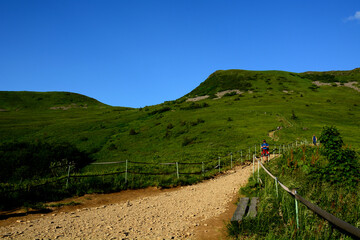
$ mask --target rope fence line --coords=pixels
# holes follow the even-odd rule
[[[189,162],[178,162],[178,164],[185,165],[201,165],[206,163],[210,163],[210,161],[206,162],[197,162],[199,163],[191,162],[187,163]]]
[[[175,172],[167,173],[163,172],[153,173],[138,172],[128,171],[126,172],[129,173],[136,175],[155,175],[153,176],[160,175],[172,175],[176,174]]]
[[[113,175],[122,174],[126,172],[124,171],[120,171],[116,172],[101,174],[95,174],[79,175],[70,175],[71,178],[76,178],[91,177],[106,176]]]
[[[330,222],[338,228],[342,230],[355,237],[360,239],[360,229],[338,218],[322,209],[318,206],[312,203],[304,198],[300,195],[299,195],[295,189],[291,190],[279,181],[277,177],[276,177],[267,169],[265,167],[254,154],[254,159],[257,159],[258,163],[265,171],[269,176],[275,180],[276,184],[276,192],[277,190],[277,183],[287,192],[296,199],[295,202],[296,206],[295,205],[296,209],[297,228],[299,228],[298,211],[297,202],[296,200],[298,200],[304,204],[305,206],[324,219]],[[258,171],[259,173],[259,169],[258,167]],[[278,193],[277,191],[277,195],[278,197]]]
[[[126,161],[118,161],[116,162],[100,162],[90,163],[90,165],[102,165],[115,164],[122,163],[126,163]]]

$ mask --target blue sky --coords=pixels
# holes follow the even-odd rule
[[[95,98],[104,103],[115,106],[138,107],[153,105],[181,97],[195,88],[213,72],[220,69],[277,70],[296,72],[338,70],[349,70],[360,67],[360,0],[354,0],[305,0],[259,1],[201,0],[113,0],[0,0],[0,91],[67,91],[79,93]]]

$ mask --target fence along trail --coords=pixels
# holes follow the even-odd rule
[[[125,183],[126,181],[127,183],[129,174],[138,175],[176,175],[178,179],[180,175],[202,175],[215,169],[220,173],[222,168],[232,166],[237,162],[243,163],[247,160],[251,160],[251,155],[257,153],[257,144],[253,147],[249,147],[247,152],[245,148],[243,156],[243,150],[236,151],[238,157],[233,159],[233,154],[232,152],[222,157],[219,156],[218,159],[208,161],[198,162],[141,162],[125,160],[127,161],[105,162],[97,162],[89,164],[91,165],[125,165],[125,169],[120,171],[116,171],[101,173],[70,174],[73,168],[72,162],[64,165],[51,167],[51,169],[66,167],[67,176],[51,178],[40,183],[36,181],[26,184],[26,186],[19,186],[16,184],[7,184],[2,191],[4,193],[27,191],[33,190],[39,187],[54,183],[58,183],[65,180],[67,188],[71,178],[81,178],[105,176],[117,175],[124,174]],[[151,171],[151,172],[134,171],[128,168],[130,164],[141,165],[159,165],[168,166],[175,165],[177,168],[166,172]],[[296,143],[284,145],[276,145],[272,153],[274,156],[278,151],[278,154],[288,150],[296,144],[297,146],[297,140]],[[200,170],[193,172],[186,171],[187,166],[197,166],[201,165]],[[185,172],[183,166],[180,170],[179,164],[185,166]],[[214,172],[209,174],[211,175],[215,173]],[[261,150],[260,146],[258,150]]]

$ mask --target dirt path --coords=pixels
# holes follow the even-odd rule
[[[0,238],[7,239],[224,239],[226,235],[224,222],[230,219],[236,207],[235,203],[237,199],[239,188],[246,183],[252,171],[252,165],[248,166],[239,166],[215,178],[195,185],[166,190],[146,189],[120,192],[115,194],[89,195],[73,200],[84,203],[80,206],[66,207],[48,214],[34,215],[8,219],[0,221]]]

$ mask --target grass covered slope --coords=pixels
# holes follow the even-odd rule
[[[0,91],[0,108],[2,111],[25,110],[37,110],[60,109],[79,108],[96,107],[104,106],[106,105],[92,98],[79,94],[67,92],[35,92],[21,91],[17,92],[5,91]]]
[[[250,91],[265,92],[268,90],[282,91],[287,90],[292,87],[304,87],[303,83],[310,82],[308,81],[301,81],[300,75],[293,73],[281,71],[258,71],[236,70],[219,70],[210,75],[208,78],[186,96],[190,97],[208,95],[212,96],[218,92],[229,90],[237,89],[241,91]]]
[[[235,160],[239,159],[241,154],[246,155],[250,146],[252,153],[256,144],[258,150],[262,139],[266,138],[272,150],[274,145],[278,145],[305,139],[310,140],[313,134],[319,134],[324,125],[336,125],[341,132],[346,143],[358,149],[360,141],[358,119],[360,119],[359,92],[351,88],[339,85],[319,86],[313,84],[313,79],[309,79],[294,73],[275,71],[262,72],[237,70],[230,70],[217,72],[192,92],[180,99],[138,109],[107,106],[92,99],[78,94],[64,93],[0,92],[1,108],[6,110],[0,112],[0,143],[6,144],[14,142],[41,143],[33,146],[50,146],[46,149],[54,149],[59,146],[66,146],[86,156],[86,162],[134,161],[151,163],[166,162],[196,162],[217,161],[219,156],[229,161],[231,151]],[[181,175],[178,180],[175,175],[155,176],[131,175],[126,184],[122,175],[105,178],[86,178],[77,181],[67,189],[61,189],[63,196],[92,192],[116,191],[127,188],[135,188],[149,186],[169,186],[192,183],[201,180],[204,176]],[[80,169],[80,173],[97,174],[112,171],[125,171],[125,164],[116,166],[112,165],[93,165]],[[194,102],[186,100],[197,95],[213,95],[218,91],[230,90],[239,89],[243,94],[228,94],[221,98],[209,98]],[[175,172],[174,164],[162,169],[129,165],[129,171],[140,172],[162,171]],[[181,168],[181,172],[201,172],[201,164],[193,167]],[[51,195],[59,196],[59,192],[53,186]],[[13,179],[13,183],[24,183],[23,179]],[[43,193],[33,197],[37,199],[47,193]],[[61,162],[62,159],[55,159],[52,163]],[[214,170],[208,174],[214,174],[218,171]],[[252,83],[248,87],[245,83]],[[41,175],[52,174],[48,172]]]
[[[301,73],[300,76],[311,79],[315,81],[319,81],[329,83],[336,82],[340,82],[344,83],[349,82],[355,82],[360,83],[360,68],[358,68],[348,71],[338,71],[318,72],[309,72]]]
[[[342,132],[347,143],[358,148],[360,140],[358,121],[360,115],[359,92],[343,86],[316,86],[312,84],[313,79],[304,78],[301,74],[277,71],[258,71],[228,70],[215,72],[196,89],[181,99],[139,109],[120,108],[108,106],[81,95],[68,93],[42,93],[0,92],[0,99],[6,99],[0,108],[9,109],[9,112],[0,112],[0,141],[17,140],[33,141],[40,140],[53,142],[62,141],[70,142],[82,150],[91,153],[96,161],[108,161],[130,159],[148,161],[163,161],[215,157],[220,154],[234,152],[260,142],[262,138],[267,138],[270,144],[283,143],[305,138],[309,140],[313,134],[318,134],[324,125],[337,125]],[[243,91],[241,95],[226,96],[220,99],[207,99],[196,102],[187,102],[186,98],[198,95],[209,95],[228,89],[237,89]],[[268,134],[278,127],[283,128],[276,132],[273,140],[268,138]],[[73,103],[81,107],[60,108]],[[31,107],[33,111],[27,111]]]

